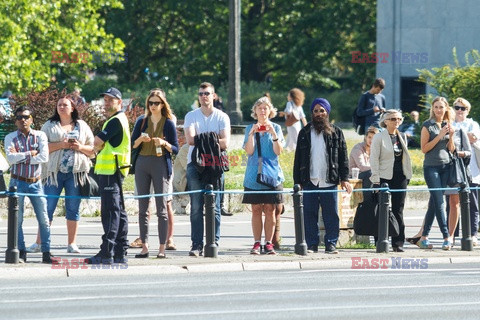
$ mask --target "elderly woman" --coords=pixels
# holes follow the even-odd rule
[[[362,184],[363,188],[370,188],[371,184],[369,179],[371,175],[370,158],[370,153],[372,140],[374,135],[379,132],[378,128],[371,126],[373,127],[369,127],[364,137],[364,141],[355,145],[352,149],[350,153],[349,160],[349,170],[352,175],[352,169],[355,168],[359,169],[359,178],[363,180]]]
[[[268,120],[276,116],[277,111],[267,97],[262,97],[256,101],[252,108],[252,117],[258,122],[247,126],[245,131],[244,148],[248,156],[247,166],[244,181],[244,191],[279,191],[283,190],[284,175],[278,161],[278,157],[281,153],[283,149],[283,134],[280,125],[274,123]],[[275,254],[274,246],[272,242],[276,223],[275,212],[276,205],[283,202],[282,194],[246,193],[243,199],[243,203],[252,204],[252,228],[254,239],[254,244],[250,254],[261,254],[261,244],[262,230],[264,230],[265,236],[265,241],[264,252],[267,254]],[[276,177],[275,186],[269,187],[257,182],[257,175],[259,154],[258,153],[259,149],[263,158],[269,160],[273,165],[276,170]],[[262,221],[262,214],[265,214],[265,222]]]
[[[453,152],[455,148],[453,136],[455,132],[455,128],[452,124],[453,118],[453,111],[444,97],[436,97],[432,102],[430,113],[430,118],[423,123],[421,133],[421,150],[425,155],[423,167],[425,180],[429,189],[446,188],[449,175],[450,156],[448,152]],[[428,207],[425,218],[423,231],[419,244],[420,248],[427,249],[433,248],[428,238],[433,222],[435,216],[444,240],[442,246],[443,250],[451,247],[446,219],[443,190],[431,190]]]
[[[477,142],[480,137],[480,128],[477,122],[467,117],[471,109],[471,104],[465,98],[457,98],[453,103],[455,115],[455,120],[453,124],[456,133],[454,141],[458,156],[464,159],[466,167],[470,169],[471,178],[470,187],[477,187],[480,183],[480,172],[478,164],[478,160],[474,152],[472,152],[473,145]],[[459,215],[459,197],[458,192],[449,192],[449,204],[450,208],[448,220],[449,234],[449,241],[453,243],[454,232],[457,227]],[[479,216],[478,197],[478,190],[472,188],[469,195],[470,199],[471,231],[474,245],[477,245],[478,223]],[[444,249],[450,249],[448,247]]]
[[[49,151],[49,161],[42,170],[42,180],[44,184],[44,191],[46,195],[59,196],[64,189],[66,196],[80,196],[80,185],[84,184],[91,166],[90,158],[94,156],[93,143],[94,139],[92,131],[86,122],[79,119],[79,113],[70,97],[64,97],[58,100],[53,116],[42,126],[41,130],[47,134]],[[67,253],[81,253],[76,243],[76,239],[80,215],[79,210],[81,198],[65,198],[66,219],[68,238]],[[47,211],[51,225],[59,197],[47,197]],[[37,242],[26,250],[33,253],[39,247],[40,239],[37,234]]]
[[[407,148],[407,143],[405,135],[400,133],[398,129],[404,119],[399,111],[391,109],[384,112],[380,121],[380,126],[386,129],[373,137],[370,156],[371,174],[370,180],[376,187],[383,183],[387,183],[390,189],[406,189],[412,174],[411,160]],[[392,211],[399,224],[400,230],[398,237],[392,237],[392,247],[394,252],[404,252],[403,247],[405,239],[405,226],[403,216],[403,212],[406,195],[406,191],[400,192],[392,192],[391,203]]]
[[[133,149],[140,148],[139,155],[135,165],[135,184],[139,195],[146,195],[150,193],[150,186],[153,184],[154,193],[159,194],[169,192],[170,178],[173,171],[171,154],[178,154],[178,143],[175,125],[172,119],[172,113],[170,107],[163,94],[157,90],[152,90],[149,94],[146,100],[146,111],[144,116],[140,116],[136,121],[132,135]],[[168,230],[167,197],[155,197],[158,220],[158,233],[160,245],[157,258],[166,258],[165,252]],[[134,257],[138,258],[149,258],[149,252],[148,240],[149,222],[148,210],[150,198],[139,198],[139,218],[140,236],[142,243],[142,251]]]

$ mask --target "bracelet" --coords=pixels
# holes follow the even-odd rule
[[[279,140],[278,138],[276,139],[272,139],[273,142],[275,142]]]

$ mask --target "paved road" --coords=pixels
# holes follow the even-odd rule
[[[19,283],[13,280],[3,280],[0,295],[1,319],[209,319],[416,319],[464,319],[468,316],[475,318],[480,304],[478,298],[480,291],[479,268],[468,265],[436,265],[425,270],[351,270],[347,269],[292,271],[266,271],[157,275],[147,273],[141,276],[111,277],[96,276],[63,278],[38,278]]]

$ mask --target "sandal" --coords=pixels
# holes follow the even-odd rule
[[[177,250],[176,246],[172,240],[168,240],[166,244],[166,250]]]
[[[411,244],[412,244],[416,245],[419,241],[421,237],[414,237],[410,238],[406,238],[405,240]]]
[[[129,246],[131,248],[142,248],[143,246],[143,244],[140,238],[138,238],[132,242]]]
[[[165,253],[159,253],[157,256],[158,259],[165,259],[166,257]]]

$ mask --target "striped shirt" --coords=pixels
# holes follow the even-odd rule
[[[18,130],[7,135],[4,140],[5,146],[5,150],[8,162],[11,166],[11,173],[24,178],[36,178],[41,176],[41,163],[47,163],[49,153],[47,136],[44,132],[37,130],[30,130],[26,136]],[[34,149],[38,152],[35,156],[31,156],[31,153]]]

